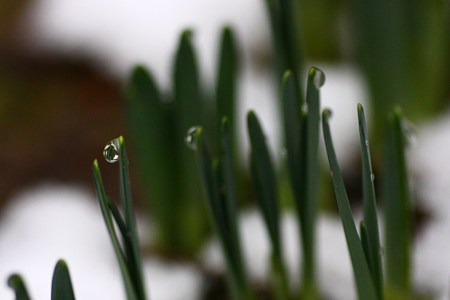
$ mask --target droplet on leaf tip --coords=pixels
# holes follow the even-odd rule
[[[195,151],[196,149],[197,151],[197,143],[198,135],[200,127],[198,126],[191,126],[193,127],[189,128],[185,137],[185,142],[188,148]]]
[[[108,163],[114,163],[118,161],[119,159],[119,140],[117,137],[106,144],[103,151],[103,155],[105,159]]]

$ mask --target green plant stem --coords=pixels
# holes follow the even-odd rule
[[[385,216],[385,251],[386,273],[386,299],[407,299],[411,297],[411,281],[410,272],[411,256],[410,252],[411,238],[411,217],[405,154],[405,136],[402,126],[402,116],[400,110],[396,109],[392,115],[388,118],[387,138],[385,143],[384,162],[383,197],[382,196]]]
[[[372,279],[365,253],[357,232],[342,175],[338,164],[331,137],[329,122],[330,111],[326,110],[322,114],[322,125],[325,144],[331,172],[335,193],[346,239],[349,252],[352,263],[358,298],[361,300],[377,300],[377,295],[376,290]]]

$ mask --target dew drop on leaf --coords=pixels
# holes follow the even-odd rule
[[[417,129],[415,125],[409,121],[407,119],[403,118],[401,123],[402,129],[404,136],[405,143],[407,147],[413,148],[418,145],[417,144]]]
[[[325,82],[325,75],[323,71],[317,68],[312,68],[310,71],[310,75],[313,76],[313,83],[316,88],[319,88],[323,86]]]
[[[197,150],[197,146],[198,132],[200,128],[199,126],[191,126],[193,127],[189,128],[185,137],[185,142],[188,148],[189,148],[192,150]]]
[[[114,163],[118,161],[119,159],[119,141],[117,137],[105,145],[103,152],[103,155],[105,159],[108,163]]]
[[[301,107],[301,111],[305,114],[307,114],[309,109],[308,103],[304,102],[306,103],[303,103]]]

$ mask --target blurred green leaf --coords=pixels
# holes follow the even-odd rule
[[[143,66],[136,66],[133,72],[125,93],[127,117],[129,128],[133,143],[133,150],[139,163],[136,167],[140,173],[140,184],[145,194],[147,202],[156,226],[156,246],[168,250],[177,246],[177,236],[176,224],[173,220],[173,207],[178,196],[173,186],[173,178],[176,173],[177,159],[177,152],[174,146],[174,129],[170,123],[172,121],[169,103],[163,103],[156,84],[150,73]]]
[[[30,296],[29,295],[25,284],[21,276],[17,274],[13,274],[9,276],[8,281],[8,286],[12,288],[14,290],[15,294],[16,300],[30,300]]]
[[[269,16],[272,33],[275,54],[277,67],[277,71],[276,78],[281,78],[284,72],[288,70],[292,72],[298,95],[303,96],[301,85],[299,84],[301,78],[300,74],[302,61],[301,60],[301,53],[298,38],[299,36],[297,32],[295,0],[265,0],[266,6]]]
[[[404,0],[377,1],[355,0],[355,24],[358,46],[358,53],[366,76],[368,80],[374,112],[374,125],[377,141],[381,140],[385,116],[385,112],[390,110],[395,106],[400,104],[413,119],[422,118],[447,104],[448,83],[449,21],[449,7],[448,1],[440,0],[435,1],[421,0],[408,1]]]
[[[54,300],[75,300],[75,297],[73,289],[70,275],[68,267],[65,261],[59,260],[56,265],[54,270],[52,282],[52,286],[51,299]]]
[[[201,203],[201,190],[200,185],[196,171],[195,163],[192,159],[191,154],[184,143],[186,132],[194,125],[202,124],[204,120],[202,118],[202,111],[203,105],[198,66],[195,49],[192,44],[192,39],[193,33],[186,29],[181,35],[175,57],[173,73],[173,97],[174,113],[172,122],[175,126],[176,130],[174,149],[177,153],[177,167],[176,172],[170,180],[171,183],[180,184],[177,188],[176,203],[172,206],[172,220],[175,214],[178,221],[176,236],[180,239],[181,244],[179,246],[181,253],[190,253],[194,255],[202,243],[207,233],[206,218],[206,214]],[[173,209],[176,205],[176,210]]]
[[[233,126],[235,119],[235,113],[236,93],[238,69],[238,56],[234,33],[232,29],[226,26],[222,31],[219,58],[219,62],[216,86],[216,99],[219,121],[224,117],[227,117],[230,122],[230,126]],[[234,133],[233,128],[231,133]]]
[[[329,163],[331,171],[332,179],[341,218],[349,252],[352,263],[358,298],[361,300],[377,299],[376,289],[375,288],[363,248],[357,232],[342,175],[338,164],[331,137],[331,134],[328,120],[330,115],[330,111],[326,110],[322,114],[322,123],[324,139]]]
[[[395,299],[399,297],[405,299],[411,297],[411,283],[410,272],[411,256],[410,252],[411,238],[411,216],[409,198],[405,153],[405,137],[402,126],[402,114],[397,108],[388,120],[383,166],[384,170],[383,177],[382,195],[385,220],[385,248],[386,282],[386,289],[389,299]]]
[[[186,29],[181,36],[176,54],[173,75],[173,87],[176,115],[176,121],[178,125],[178,137],[183,137],[188,129],[192,126],[197,124],[201,124],[201,99],[199,73],[195,50],[194,49],[191,40],[193,33]],[[186,150],[184,146],[181,150]],[[182,140],[177,142],[182,143]]]
[[[247,124],[251,147],[251,155],[252,173],[256,189],[257,201],[261,210],[269,235],[273,249],[274,255],[281,256],[281,241],[279,223],[280,223],[279,216],[278,192],[277,190],[275,173],[269,151],[266,144],[265,137],[258,119],[256,115],[252,110],[247,115]]]
[[[257,200],[268,232],[272,247],[271,266],[273,285],[277,299],[288,299],[289,291],[284,265],[280,229],[279,207],[277,182],[275,172],[268,148],[266,144],[265,137],[258,119],[254,112],[250,111],[247,115],[247,123],[251,146],[251,168],[256,190]]]
[[[198,127],[194,133],[195,143],[195,151],[198,168],[205,193],[206,205],[208,209],[211,219],[219,238],[229,273],[229,279],[234,298],[246,300],[253,299],[253,295],[249,287],[248,280],[246,275],[241,253],[237,228],[235,204],[230,201],[235,201],[235,195],[232,171],[232,165],[230,161],[231,153],[231,147],[228,143],[230,139],[226,120],[222,124],[222,151],[221,158],[224,159],[213,167],[202,128]]]
[[[316,298],[317,294],[315,280],[315,236],[316,220],[318,201],[318,183],[320,166],[318,154],[319,150],[319,134],[320,112],[320,87],[325,83],[325,75],[320,69],[313,67],[309,69],[308,77],[306,101],[302,108],[300,120],[302,132],[299,133],[300,142],[299,157],[300,162],[299,167],[299,187],[300,195],[296,199],[296,203],[301,227],[303,250],[303,281],[302,293],[305,297],[312,298]]]
[[[362,175],[363,197],[364,221],[365,226],[366,242],[367,245],[365,249],[367,259],[377,293],[380,300],[383,296],[383,282],[382,271],[381,252],[376,205],[376,201],[374,185],[374,177],[370,155],[368,132],[365,117],[364,109],[361,104],[358,104],[358,114],[360,141],[362,164]],[[364,240],[361,232],[362,241]]]
[[[302,132],[302,127],[303,123],[300,119],[301,107],[302,103],[300,97],[296,93],[296,83],[291,71],[285,71],[283,78],[282,93],[283,115],[286,147],[289,172],[292,187],[294,194],[297,198],[300,197],[301,191],[299,191],[300,173],[300,165],[299,167],[300,160],[299,155],[301,138],[299,138]]]

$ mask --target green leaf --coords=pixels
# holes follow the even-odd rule
[[[301,191],[299,190],[300,174],[300,165],[299,167],[300,160],[299,156],[300,148],[300,142],[301,138],[299,138],[302,132],[302,126],[303,122],[300,120],[301,98],[297,94],[296,83],[291,71],[286,71],[283,77],[282,94],[283,114],[284,118],[285,141],[288,160],[288,165],[291,184],[295,197],[301,197]]]
[[[405,138],[402,127],[402,116],[400,110],[396,109],[392,115],[388,118],[387,133],[384,156],[384,174],[382,191],[382,195],[385,218],[385,251],[386,273],[386,284],[387,294],[395,297],[408,298],[411,294],[411,285],[410,272],[411,256],[410,252],[411,238],[411,216],[409,200],[408,183],[405,154]]]
[[[233,293],[234,299],[254,299],[249,287],[248,280],[246,276],[239,243],[239,238],[237,228],[235,205],[235,194],[233,177],[232,173],[231,150],[229,132],[226,119],[222,124],[222,147],[221,162],[213,167],[202,128],[198,127],[193,136],[195,140],[195,150],[197,164],[205,194],[206,204],[213,224],[219,238],[229,273],[229,278]]]
[[[184,143],[186,132],[194,125],[202,124],[204,120],[201,119],[203,104],[198,67],[195,50],[191,41],[193,34],[190,30],[186,30],[181,35],[175,58],[173,74],[174,117],[173,121],[176,131],[174,147],[177,152],[176,163],[177,161],[177,170],[170,182],[177,184],[177,198],[171,207],[177,207],[177,211],[172,209],[172,218],[178,219],[177,233],[181,243],[180,247],[186,248],[184,252],[189,252],[194,255],[203,241],[207,233],[206,220],[206,216],[201,203],[201,191],[200,184],[195,169],[195,163],[192,159],[192,154],[188,150]]]
[[[256,189],[257,201],[262,212],[272,245],[272,249],[275,255],[279,257],[281,256],[281,241],[279,223],[280,223],[279,214],[278,193],[276,183],[275,173],[270,155],[269,150],[266,144],[265,137],[258,119],[256,115],[252,110],[247,115],[247,124],[251,147],[251,153],[252,173]]]
[[[56,265],[54,270],[52,282],[52,286],[51,299],[54,300],[75,300],[75,297],[73,289],[70,275],[68,267],[65,261],[59,260]]]
[[[30,296],[29,295],[25,284],[21,276],[17,274],[13,274],[9,276],[8,281],[8,286],[12,288],[14,290],[15,294],[16,300],[30,300]]]
[[[383,299],[383,280],[382,273],[381,252],[376,205],[376,201],[374,185],[374,176],[371,161],[367,125],[366,125],[364,109],[360,103],[358,106],[358,114],[362,167],[363,202],[364,217],[364,221],[366,229],[368,249],[367,249],[366,254],[369,266],[379,299]]]
[[[201,99],[199,74],[195,52],[191,42],[192,32],[186,29],[181,35],[175,59],[173,79],[174,89],[173,87],[176,112],[176,118],[178,125],[178,136],[183,137],[188,129],[193,125],[201,123],[200,117]],[[182,150],[186,150],[184,147]]]
[[[129,163],[124,139],[121,135],[118,139],[119,145],[119,173],[121,197],[125,218],[125,223],[127,230],[127,234],[122,237],[124,242],[129,272],[134,284],[138,298],[139,299],[146,299],[145,287],[143,278],[142,265],[140,256],[139,239],[137,233],[134,209],[131,192],[131,185],[129,175]]]
[[[174,145],[174,129],[171,125],[171,107],[162,101],[158,88],[151,74],[143,66],[137,66],[133,71],[125,93],[126,107],[128,126],[134,147],[132,149],[139,164],[136,166],[140,176],[140,185],[143,189],[146,199],[157,229],[156,241],[157,247],[168,249],[176,247],[177,232],[173,220],[173,208],[175,199],[179,198],[173,186],[174,174],[177,174],[176,165],[177,149]]]
[[[320,100],[320,87],[325,83],[325,75],[320,69],[313,67],[309,69],[308,77],[306,103],[300,116],[301,128],[299,135],[300,140],[299,157],[299,189],[301,194],[296,200],[301,227],[303,250],[303,279],[302,294],[306,297],[316,298],[315,273],[315,229],[318,201],[319,159],[318,155],[319,149]]]
[[[238,56],[234,33],[232,29],[226,26],[222,31],[218,71],[216,85],[216,100],[219,119],[220,121],[223,117],[227,117],[233,126],[235,119],[234,117],[235,113],[236,91],[238,67]]]
[[[300,73],[302,61],[300,48],[298,38],[295,10],[295,2],[291,0],[267,0],[265,1],[270,21],[277,67],[277,78],[281,78],[282,74],[287,70],[291,70],[296,84],[297,93],[301,98],[303,94],[301,86],[299,83],[301,78]]]
[[[322,122],[324,139],[329,163],[331,171],[333,184],[335,192],[339,210],[341,216],[343,227],[352,264],[357,291],[358,298],[361,300],[377,299],[375,287],[372,278],[363,248],[357,232],[342,175],[338,164],[331,137],[330,129],[328,120],[330,115],[330,111],[326,110],[322,113]]]
[[[270,155],[260,123],[255,113],[251,110],[247,115],[247,123],[251,146],[251,167],[257,198],[257,202],[262,213],[272,246],[271,265],[273,287],[276,295],[276,299],[285,299],[289,296],[289,291],[286,272],[283,260],[283,256],[280,229],[279,207],[277,183],[272,161]]]
[[[94,160],[92,170],[94,179],[94,183],[97,197],[108,232],[117,258],[123,279],[128,300],[140,300],[137,296],[132,280],[132,277],[130,276],[127,264],[127,259],[122,249],[118,238],[116,233],[108,203],[109,200],[106,194],[103,183],[99,166],[97,160]]]

